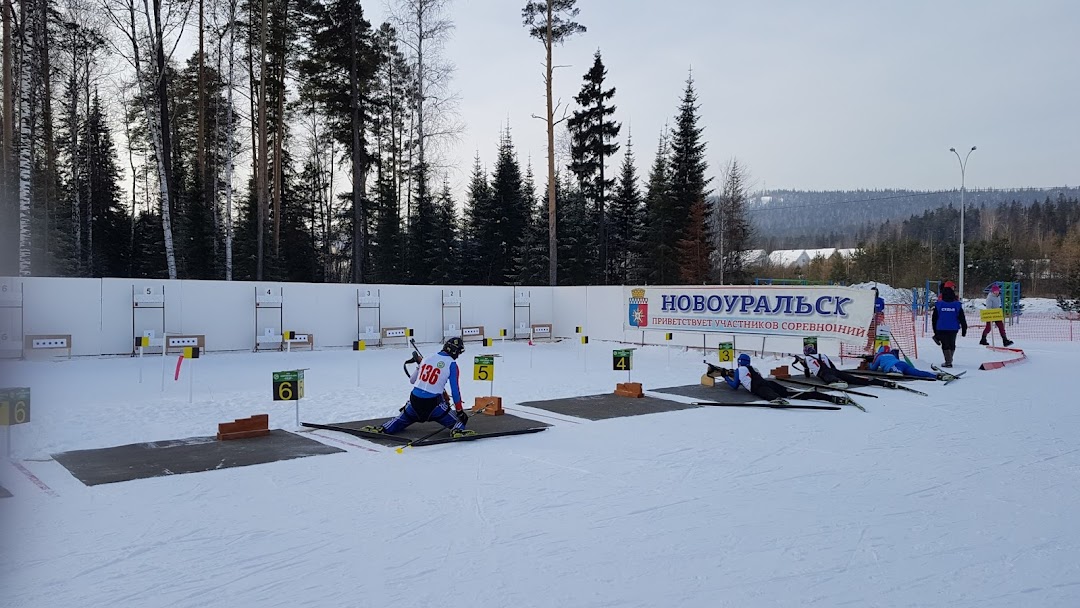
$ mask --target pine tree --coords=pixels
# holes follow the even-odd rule
[[[599,264],[597,280],[605,284],[609,281],[609,266],[608,219],[605,205],[616,180],[606,177],[606,159],[618,151],[618,144],[614,142],[621,128],[618,123],[610,119],[616,108],[611,102],[616,88],[604,90],[604,81],[607,73],[598,50],[594,56],[594,64],[584,76],[584,84],[575,99],[581,107],[568,121],[568,127],[572,135],[571,154],[574,159],[571,169],[577,177],[583,194],[597,217],[596,232],[594,239],[597,244]]]
[[[596,213],[590,209],[582,190],[568,183],[568,179],[560,179],[556,189],[559,213],[558,220],[563,229],[560,231],[558,264],[560,285],[586,285],[595,283],[597,267],[595,260],[595,233],[590,227],[595,225]]]
[[[544,45],[546,56],[544,81],[546,92],[546,112],[544,118],[547,129],[548,190],[549,258],[549,285],[556,285],[558,248],[557,239],[557,227],[555,150],[554,129],[557,123],[555,117],[556,109],[553,96],[553,47],[564,42],[574,34],[586,32],[586,27],[574,21],[580,11],[575,5],[577,0],[529,0],[522,10],[523,25],[528,29],[530,36],[540,41]]]
[[[608,275],[612,282],[623,285],[640,283],[643,279],[642,258],[642,243],[644,228],[644,211],[641,193],[638,188],[636,170],[632,149],[632,139],[628,136],[624,157],[611,205],[610,220],[611,230],[609,240],[609,266]]]

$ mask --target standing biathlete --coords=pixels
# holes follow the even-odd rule
[[[798,391],[784,386],[774,381],[765,379],[751,364],[750,356],[744,353],[738,356],[738,367],[732,371],[721,368],[721,373],[729,386],[736,390],[741,386],[756,396],[770,402],[777,404],[787,404],[786,398],[816,399],[842,405],[850,402],[847,397],[836,395],[829,395],[816,390]]]
[[[379,426],[365,426],[361,430],[368,432],[394,434],[417,422],[435,421],[450,429],[453,437],[458,437],[475,434],[475,431],[465,429],[468,417],[464,410],[459,381],[459,367],[456,360],[465,350],[464,341],[459,337],[451,337],[443,346],[441,351],[423,358],[410,377],[413,387],[408,401],[397,417]],[[455,409],[450,408],[444,388],[448,384]]]

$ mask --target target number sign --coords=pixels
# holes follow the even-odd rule
[[[474,357],[473,379],[477,381],[493,381],[495,369],[494,360],[494,356],[480,356]]]
[[[734,361],[734,342],[721,342],[718,346],[718,351],[719,361],[722,363],[729,363]]]
[[[628,371],[632,369],[632,362],[633,350],[613,350],[613,370],[618,371]]]
[[[295,401],[304,397],[304,370],[273,372],[273,401]]]
[[[11,426],[30,422],[30,388],[10,388],[8,389],[0,389],[0,426]]]

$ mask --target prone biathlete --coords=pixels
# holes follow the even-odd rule
[[[811,399],[821,400],[840,405],[846,404],[850,402],[848,398],[840,395],[831,395],[815,390],[801,391],[795,390],[763,377],[751,364],[751,359],[748,354],[744,353],[737,358],[738,368],[730,371],[724,368],[719,368],[722,376],[731,389],[738,390],[740,386],[758,397],[775,404],[788,404],[786,399],[790,398]]]

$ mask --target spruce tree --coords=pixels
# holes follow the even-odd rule
[[[513,284],[514,278],[513,256],[520,246],[526,224],[526,219],[528,211],[524,197],[522,173],[513,144],[509,126],[501,136],[495,170],[491,181],[492,201],[495,212],[496,227],[488,239],[490,255],[495,256],[491,264],[491,278],[488,284],[499,285]]]
[[[611,118],[616,109],[611,101],[615,93],[615,88],[604,90],[604,82],[607,72],[602,62],[601,55],[598,50],[594,56],[594,64],[584,76],[584,84],[575,99],[581,107],[568,121],[568,127],[572,135],[571,150],[573,161],[571,169],[577,177],[582,193],[597,219],[594,241],[597,245],[599,264],[597,280],[605,284],[609,281],[608,271],[609,267],[608,220],[605,204],[615,181],[606,175],[606,159],[618,151],[618,144],[614,141],[618,136],[621,126]]]
[[[126,275],[130,253],[127,248],[130,217],[122,204],[119,182],[121,173],[116,160],[116,149],[108,122],[99,97],[95,92],[85,126],[84,138],[87,143],[86,148],[89,152],[86,164],[87,184],[86,198],[92,211],[90,220],[94,223],[95,239],[92,254],[96,276],[117,277]]]
[[[677,246],[679,265],[679,278],[682,283],[689,284],[704,284],[709,278],[710,271],[709,248],[705,228],[705,201],[700,199],[691,205],[688,221]]]
[[[679,236],[679,229],[687,217],[675,214],[670,173],[668,139],[665,132],[660,137],[655,158],[649,175],[645,199],[645,221],[647,228],[644,239],[646,255],[643,264],[648,282],[654,284],[670,284],[679,280],[676,253],[676,246]]]
[[[710,202],[707,224],[710,230],[712,255],[713,279],[723,284],[735,284],[743,282],[749,278],[745,263],[744,252],[749,249],[752,233],[752,229],[748,215],[749,191],[749,177],[743,165],[734,159],[724,168],[723,181],[720,196]]]
[[[520,285],[543,285],[547,283],[548,260],[547,225],[544,200],[536,197],[535,178],[530,162],[527,166],[523,189],[523,201],[528,211],[522,239],[514,259],[515,275],[514,283]]]
[[[632,148],[632,140],[628,135],[625,153],[618,180],[614,190],[610,213],[609,258],[608,276],[612,282],[623,285],[640,283],[644,279],[641,267],[642,257],[642,241],[644,229],[644,211],[642,197],[637,184],[637,177]]]
[[[487,246],[494,214],[491,190],[486,173],[477,152],[468,188],[464,214],[461,249],[462,253],[463,283],[480,285],[489,284],[490,270],[487,266],[488,257],[482,257],[483,248]]]
[[[438,225],[436,202],[428,187],[428,169],[425,163],[420,163],[415,168],[413,182],[416,186],[415,203],[413,207],[413,214],[408,227],[409,240],[408,265],[411,282],[422,285],[430,285],[436,282],[436,271],[442,260],[449,252],[441,238],[443,227]]]
[[[699,126],[699,109],[691,75],[687,81],[671,140],[670,181],[672,222],[673,230],[665,236],[673,248],[683,239],[690,238],[687,233],[698,234],[698,225],[690,226],[689,221],[698,221],[691,217],[692,207],[700,201],[703,206],[709,193],[707,187],[712,178],[706,178],[705,143],[703,139],[703,128]],[[664,268],[662,274],[670,280],[681,275],[675,266]],[[699,218],[703,223],[709,210],[703,208],[703,215]],[[708,239],[707,228],[702,224],[701,229]],[[668,261],[673,263],[677,260],[672,257]]]
[[[431,239],[432,245],[439,255],[435,260],[432,271],[432,279],[434,284],[445,284],[452,285],[461,283],[461,271],[459,229],[460,223],[457,216],[451,191],[449,181],[444,178],[442,189],[435,203],[434,213],[436,230]]]

